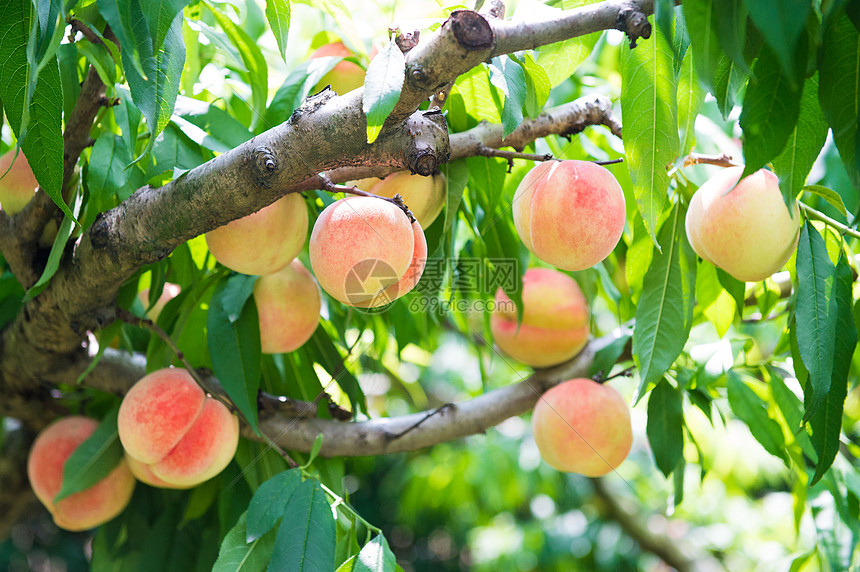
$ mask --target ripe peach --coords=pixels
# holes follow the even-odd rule
[[[64,464],[77,448],[93,434],[98,426],[98,421],[80,416],[71,416],[56,421],[41,432],[33,444],[28,460],[28,477],[36,495],[51,513],[58,527],[72,531],[80,531],[96,527],[116,517],[129,504],[135,485],[135,479],[124,459],[106,477],[91,487],[71,495],[55,503],[54,499],[60,491],[63,480]]]
[[[294,259],[287,267],[277,273],[260,277],[255,284],[253,292],[259,318],[262,352],[269,354],[290,352],[300,347],[312,336],[318,325],[321,303],[320,291],[313,277],[298,259]]]
[[[561,471],[577,473],[592,477],[605,475],[620,465],[630,452],[632,444],[632,430],[629,411],[624,399],[614,388],[599,384],[590,379],[578,378],[563,382],[544,393],[536,404],[532,418],[533,435],[542,457],[549,465]]]
[[[538,165],[529,172],[517,188],[512,207],[515,226],[524,245],[541,260],[565,270],[581,270],[594,266],[610,254],[620,239],[625,224],[626,208],[622,189],[612,174],[603,167],[587,161],[564,160],[548,162]]]
[[[412,290],[419,282],[426,265],[427,255],[427,245],[424,233],[417,219],[412,224],[414,239],[414,246],[412,259],[407,270],[396,283],[386,288],[371,300],[355,303],[356,307],[375,307],[384,305],[394,301]]]
[[[428,177],[411,174],[407,171],[398,171],[389,175],[369,189],[370,193],[390,198],[399,193],[406,204],[423,229],[428,228],[439,215],[447,200],[447,188],[445,176],[441,173]]]
[[[126,453],[125,460],[131,472],[137,480],[144,483],[157,488],[180,489],[185,489],[190,488],[194,485],[186,486],[180,486],[169,483],[161,479],[151,470],[150,466],[135,459]]]
[[[275,273],[284,268],[302,249],[307,235],[308,217],[304,200],[299,193],[290,193],[268,206],[248,216],[230,222],[206,234],[206,240],[210,251],[217,261],[236,272],[252,275],[263,275]]]
[[[765,279],[783,267],[795,249],[798,241],[800,217],[797,205],[788,211],[779,188],[777,176],[764,168],[739,181],[744,167],[730,167],[719,172],[698,189],[691,200],[685,222],[688,239],[695,252],[705,260],[721,268],[741,281],[757,281]]]
[[[118,421],[119,436],[127,454],[147,466],[156,477],[178,487],[194,486],[218,474],[232,459],[238,444],[238,419],[221,403],[205,394],[186,370],[175,368],[165,368],[146,375],[131,388],[120,406]]]
[[[14,215],[21,211],[34,195],[38,184],[26,158],[21,151],[15,159],[15,153],[13,149],[0,157],[0,183],[0,207],[9,215]]]
[[[379,306],[391,301],[385,291],[400,281],[414,265],[413,258],[423,250],[416,248],[417,236],[424,238],[420,226],[412,225],[403,211],[395,205],[385,200],[371,197],[348,197],[329,205],[319,216],[312,231],[309,246],[310,259],[315,274],[322,288],[334,298],[348,305],[367,307]],[[398,285],[397,296],[406,293]],[[417,281],[413,275],[411,280]]]
[[[518,326],[516,306],[500,287],[495,296],[495,309],[491,317],[491,329],[495,342],[504,353],[515,359],[533,367],[546,367],[567,361],[578,353],[587,343],[589,332],[589,312],[586,300],[577,284],[571,277],[552,269],[534,268],[528,270],[523,277],[523,310],[522,321]]]
[[[323,76],[314,88],[315,93],[329,85],[339,96],[347,93],[363,85],[365,80],[365,70],[355,63],[348,61],[340,61],[333,69]],[[334,42],[322,46],[312,53],[310,58],[329,57],[327,56],[347,58],[355,55],[341,42]]]

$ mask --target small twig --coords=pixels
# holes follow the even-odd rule
[[[260,430],[260,434],[266,441],[268,446],[275,450],[278,454],[282,456],[291,468],[298,468],[299,466],[290,456],[290,455],[273,440],[267,435]]]
[[[824,223],[840,231],[840,233],[856,238],[860,238],[860,232],[857,231],[825,215],[819,211],[801,202],[798,202],[799,207],[807,217]]]
[[[598,383],[603,384],[613,379],[620,377],[630,377],[635,369],[635,366],[631,366],[613,375],[608,377],[604,377],[604,372],[602,371],[599,372],[591,378]]]
[[[523,159],[541,162],[553,160],[553,155],[549,153],[545,154],[533,154],[495,149],[491,147],[482,144],[477,149],[478,155],[486,157],[496,157],[510,160],[515,159]]]
[[[718,155],[710,155],[695,153],[690,153],[685,159],[683,165],[685,167],[701,164],[706,164],[724,167],[728,167],[741,166],[738,164],[733,162],[731,156],[725,153]]]
[[[102,40],[92,30],[87,24],[75,18],[68,18],[67,22],[70,26],[70,33],[67,40],[71,43],[75,42],[75,37],[78,31],[90,42],[94,44],[103,44]]]
[[[621,163],[625,160],[624,159],[623,157],[622,157],[610,160],[603,160],[589,161],[597,165],[601,165],[602,166]]]
[[[327,177],[323,175],[317,175],[320,190],[332,193],[344,193],[367,197],[377,198],[392,203],[403,211],[407,216],[411,223],[417,221],[408,207],[404,202],[400,194],[395,194],[393,198],[383,197],[360,189],[355,186],[350,186],[335,184]]]
[[[398,433],[390,435],[389,440],[392,441],[396,440],[402,437],[418,427],[432,417],[438,414],[444,414],[445,411],[456,408],[455,403],[447,403],[433,410],[427,412],[423,418],[408,428]]]

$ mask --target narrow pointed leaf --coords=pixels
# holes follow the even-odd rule
[[[678,464],[683,456],[683,425],[682,394],[663,378],[649,394],[646,431],[655,461],[661,472],[668,477]]]
[[[517,128],[523,121],[522,109],[526,99],[527,91],[526,80],[523,68],[512,59],[506,56],[502,56],[493,60],[489,67],[490,71],[490,81],[498,89],[504,93],[504,102],[501,114],[503,129],[503,139]]]
[[[142,0],[141,5],[143,13],[146,18],[153,47],[156,52],[161,47],[175,18],[191,0]]]
[[[248,421],[254,431],[257,432],[257,394],[259,387],[261,374],[260,361],[261,350],[260,333],[256,307],[247,294],[239,318],[231,319],[234,314],[233,302],[242,296],[236,293],[238,283],[247,290],[253,287],[253,281],[242,275],[236,275],[218,285],[213,295],[207,317],[207,340],[214,372],[228,395]]]
[[[797,253],[797,275],[804,278],[798,280],[796,313],[798,346],[802,361],[809,373],[809,381],[804,388],[805,408],[804,421],[809,420],[823,403],[830,388],[834,354],[836,314],[832,309],[835,302],[834,292],[835,268],[829,257],[824,240],[808,220],[802,228]]]
[[[362,103],[362,107],[367,123],[367,142],[371,143],[375,141],[381,130],[385,120],[396,105],[399,99],[405,76],[405,57],[393,39],[387,47],[378,54],[370,63],[367,70]]]
[[[654,36],[648,42],[641,42],[633,51],[628,47],[622,48],[622,89],[621,102],[624,125],[624,142],[627,165],[633,184],[636,201],[652,240],[656,243],[656,225],[666,204],[669,180],[666,168],[677,159],[680,148],[677,123],[676,89],[672,49],[662,32],[655,28]]]
[[[836,267],[835,297],[837,302],[832,309],[836,314],[836,332],[832,376],[830,388],[818,412],[812,415],[809,421],[812,432],[812,444],[818,454],[818,460],[815,473],[810,483],[810,487],[823,477],[832,464],[839,450],[843,410],[848,388],[848,375],[852,357],[857,343],[857,334],[852,315],[852,289],[853,277],[851,268],[843,253]]]
[[[847,210],[841,196],[835,191],[829,188],[819,185],[811,185],[803,187],[803,191],[811,193],[820,196],[836,208],[843,216],[847,216]]]
[[[744,0],[751,18],[764,37],[768,45],[777,54],[779,66],[778,72],[785,71],[793,76],[795,64],[795,48],[802,33],[812,4],[811,0]]]
[[[787,144],[779,155],[773,159],[773,167],[780,180],[780,187],[787,206],[793,204],[805,184],[808,175],[826,140],[828,127],[820,106],[818,97],[819,85],[817,72],[804,83],[800,104],[800,109],[797,123],[789,136]]]
[[[744,382],[737,375],[730,371],[727,375],[727,391],[729,404],[733,413],[748,426],[754,438],[770,453],[788,463],[788,459],[785,449],[785,443],[782,430],[777,422],[769,416],[764,401]]]
[[[696,276],[696,255],[689,244],[684,227],[684,210],[677,205],[675,210],[663,226],[659,235],[659,242],[663,252],[654,252],[651,264],[644,278],[643,288],[636,311],[636,326],[633,336],[633,357],[639,369],[640,383],[636,399],[640,400],[649,386],[657,382],[680,354],[684,347],[692,325]]]
[[[777,156],[785,147],[797,124],[800,106],[801,91],[792,87],[782,72],[773,52],[764,47],[754,66],[754,80],[751,79],[745,94],[743,109],[740,118],[740,124],[744,132],[743,147],[745,162],[743,177],[755,172]]]
[[[62,487],[53,502],[57,502],[77,492],[90,488],[103,479],[123,460],[123,449],[118,437],[117,426],[118,406],[104,418],[95,432],[74,451],[64,464]]]
[[[290,4],[289,0],[267,0],[266,5],[266,16],[274,36],[277,42],[281,57],[285,59],[290,24],[291,12]]]

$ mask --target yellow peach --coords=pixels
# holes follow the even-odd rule
[[[277,273],[260,277],[255,283],[253,292],[259,318],[262,352],[268,354],[291,352],[303,345],[313,334],[319,322],[321,302],[320,291],[313,277],[297,258],[285,268]]]
[[[393,198],[395,194],[400,194],[404,202],[408,207],[423,229],[427,229],[436,219],[445,205],[447,198],[447,185],[445,177],[441,173],[427,177],[411,174],[407,171],[399,171],[389,175],[368,189],[371,193],[389,198]]]

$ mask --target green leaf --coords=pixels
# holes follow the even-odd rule
[[[787,206],[791,207],[803,188],[807,177],[826,140],[828,128],[818,100],[819,82],[817,72],[804,83],[800,103],[800,109],[797,123],[789,136],[787,144],[780,154],[773,159],[774,172],[778,175],[780,181],[779,185]]]
[[[641,43],[633,50],[628,47],[622,48],[622,85],[621,102],[624,125],[624,143],[628,169],[632,180],[636,201],[652,239],[656,242],[657,223],[666,204],[669,181],[666,167],[677,159],[680,149],[676,114],[677,110],[675,76],[673,68],[673,53],[671,47],[660,29],[655,29],[654,39]]]
[[[396,562],[395,556],[391,550],[386,539],[383,534],[378,534],[375,538],[366,544],[364,546],[359,553],[352,572],[392,572],[395,570]]]
[[[362,109],[366,117],[367,125],[367,143],[373,143],[379,134],[386,119],[398,102],[405,77],[405,57],[393,39],[370,63],[367,69],[364,90],[362,98]]]
[[[144,0],[141,4],[142,11],[147,20],[150,32],[153,49],[157,52],[161,47],[168,33],[175,18],[191,0]]]
[[[687,0],[682,5],[687,29],[689,33],[694,60],[699,76],[706,85],[714,87],[717,83],[718,66],[722,56],[730,63],[734,65],[731,59],[721,50],[714,20],[714,0]]]
[[[268,68],[262,52],[256,42],[239,26],[229,17],[211,4],[207,2],[206,4],[231,42],[237,49],[247,72],[246,80],[251,87],[252,95],[250,105],[252,109],[257,111],[253,116],[252,124],[257,125],[261,120],[260,112],[266,107],[268,92]]]
[[[290,498],[285,513],[290,517],[282,519],[278,530],[275,546],[268,568],[271,572],[286,570],[293,570],[297,572],[330,572],[334,567],[334,555],[336,547],[336,530],[331,508],[319,483],[311,478],[301,483]]]
[[[847,210],[841,196],[835,191],[829,188],[819,185],[811,185],[803,187],[802,191],[808,192],[820,196],[836,208],[843,216],[847,216]]]
[[[801,91],[793,88],[782,73],[775,56],[769,49],[763,48],[754,66],[754,80],[751,79],[746,91],[740,122],[744,134],[743,143],[743,150],[745,161],[744,177],[760,169],[782,151],[797,124],[800,106]]]
[[[141,78],[145,81],[151,79],[148,74],[151,70],[145,68],[145,62],[153,56],[154,51],[148,23],[143,11],[141,0],[97,0],[97,4],[100,15],[105,19],[110,26],[112,31],[117,38],[122,49],[122,58],[127,78],[131,67],[135,76]]]
[[[781,412],[789,428],[795,436],[804,454],[814,461],[817,457],[807,432],[800,427],[803,414],[801,401],[785,384],[781,376],[771,368],[768,368],[770,375],[769,383],[774,401]]]
[[[365,397],[357,379],[348,368],[344,358],[340,354],[322,324],[320,324],[305,347],[316,362],[322,365],[348,396],[354,411],[360,410],[367,415],[367,409]]]
[[[601,34],[600,31],[539,47],[537,54],[537,63],[546,71],[551,87],[555,87],[571,77],[581,63],[585,61],[591,53]],[[566,3],[565,8],[567,9],[595,3],[598,0],[587,0]]]
[[[252,498],[248,508],[247,517],[246,540],[250,543],[260,538],[273,529],[285,514],[288,503],[292,495],[301,483],[301,472],[297,469],[292,469],[278,474],[261,484]]]
[[[276,535],[273,531],[251,542],[246,542],[246,529],[247,511],[242,514],[237,523],[227,534],[221,544],[218,557],[212,569],[213,572],[261,572],[265,569],[273,551]]]
[[[830,387],[818,412],[812,415],[809,420],[812,431],[812,444],[818,454],[818,460],[814,477],[810,482],[810,486],[814,485],[827,471],[832,464],[839,450],[843,410],[848,388],[848,376],[852,358],[857,342],[857,334],[852,315],[852,291],[853,277],[851,268],[843,252],[836,267],[836,279],[834,296],[836,300],[833,310],[836,314],[836,330],[839,334],[835,339],[832,377]]]
[[[501,115],[503,130],[503,139],[515,130],[523,121],[522,109],[526,99],[527,91],[525,74],[522,67],[506,55],[493,59],[489,65],[490,75],[490,82],[505,95],[504,103]]]
[[[107,414],[93,434],[76,449],[64,464],[62,487],[53,500],[55,503],[75,493],[88,489],[106,477],[123,459],[123,449],[118,437],[117,426],[118,407]]]
[[[321,433],[316,436],[307,460],[301,467],[302,469],[306,469],[311,466],[318,456],[321,450],[323,442],[323,434]]]
[[[809,420],[824,402],[831,385],[835,344],[836,314],[833,310],[834,304],[835,268],[829,257],[824,240],[808,220],[802,227],[796,258],[798,282],[796,312],[798,346],[803,363],[809,373],[809,382],[804,386],[805,421]]]
[[[738,66],[747,73],[750,71],[746,64],[744,51],[747,23],[747,9],[743,0],[724,0],[712,6],[714,23],[721,50]]]
[[[856,58],[860,50],[860,35],[848,17],[840,11],[830,21],[823,34],[821,48],[819,52],[819,98],[822,110],[829,125],[833,131],[833,137],[851,179],[856,186],[860,180],[855,156],[858,112],[860,108],[860,89],[856,88],[860,80],[860,59]]]
[[[63,160],[63,143],[61,114],[63,97],[58,60],[54,55],[38,73],[29,56],[28,42],[30,35],[32,4],[26,1],[11,1],[0,4],[0,70],[0,97],[10,126],[17,137],[25,155],[31,158],[29,164],[40,186],[66,215],[76,222],[75,217],[62,198]]]
[[[695,293],[696,271],[696,255],[689,244],[684,227],[684,210],[679,204],[660,230],[659,241],[663,253],[655,252],[650,266],[644,278],[643,287],[636,311],[636,326],[634,331],[632,348],[634,359],[639,369],[640,381],[636,401],[642,397],[650,385],[657,382],[674,362],[683,349],[689,335],[692,324]]]
[[[132,159],[131,153],[126,146],[125,139],[106,130],[97,139],[92,149],[86,174],[87,188],[90,194],[91,209],[93,205],[98,213],[114,207],[117,203],[116,198],[118,192],[128,185],[128,174],[126,167]]]
[[[445,164],[445,170],[447,186],[446,190],[447,194],[443,232],[447,234],[457,216],[458,209],[463,196],[463,192],[469,179],[469,169],[466,160],[458,160]]]
[[[133,55],[124,47],[122,54],[123,65],[133,101],[146,119],[150,132],[147,145],[139,159],[151,151],[157,137],[167,125],[172,114],[175,101],[179,90],[181,74],[185,59],[185,47],[181,32],[183,16],[180,12],[174,20],[165,38],[162,48],[153,53],[151,41],[147,37],[147,42],[141,55],[141,65],[143,73],[135,68],[132,61]]]
[[[53,242],[47,261],[40,277],[35,284],[28,289],[24,298],[25,302],[31,300],[45,289],[51,279],[58,269],[66,244],[71,236],[74,229],[74,225],[73,221],[79,212],[82,202],[82,193],[76,192],[74,197],[72,218],[64,218],[58,230]]]
[[[291,12],[289,0],[266,0],[266,17],[277,42],[282,59],[286,60],[285,56],[288,39],[288,35],[290,24]]]
[[[657,466],[666,477],[674,470],[683,456],[683,446],[684,442],[683,427],[682,393],[676,389],[663,378],[649,394],[646,432]]]
[[[751,18],[764,37],[765,41],[778,58],[778,62],[787,75],[794,76],[795,72],[794,52],[805,26],[811,5],[811,0],[744,0]],[[759,77],[756,71],[755,76]]]
[[[242,275],[236,275],[220,283],[214,292],[207,317],[207,340],[214,372],[228,395],[248,421],[252,429],[257,433],[257,397],[261,374],[260,362],[261,348],[259,325],[255,303],[247,302],[250,296],[243,293],[253,287],[253,281]],[[237,302],[243,295],[246,301],[242,306],[241,312],[236,318],[235,313]]]
[[[696,143],[695,128],[695,122],[704,99],[705,93],[701,86],[693,64],[693,53],[688,51],[682,62],[679,72],[677,92],[678,110],[678,119],[681,136],[679,153],[683,156],[688,155]]]
[[[524,52],[522,61],[515,59],[522,67],[525,74],[527,91],[525,104],[526,112],[530,118],[536,118],[542,111],[548,99],[550,92],[552,86],[546,71],[537,63],[529,52]]]
[[[785,448],[784,436],[778,423],[768,415],[765,402],[743,381],[734,372],[730,371],[727,374],[727,390],[729,404],[732,411],[740,420],[747,424],[753,437],[771,454],[781,459],[788,465],[789,460]]]
[[[313,58],[294,69],[279,88],[273,97],[264,115],[264,125],[271,126],[279,124],[287,120],[306,98],[316,84],[339,63],[339,59],[332,57]]]

